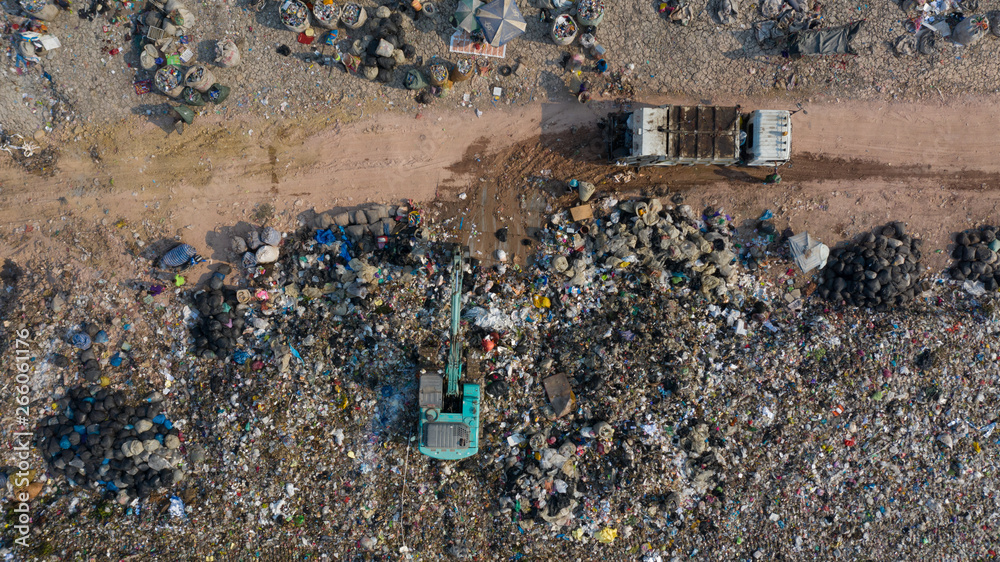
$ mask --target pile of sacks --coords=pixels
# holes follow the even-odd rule
[[[104,489],[123,504],[134,498],[142,498],[157,490],[181,481],[186,474],[177,467],[181,460],[179,432],[163,413],[162,395],[155,393],[136,406],[126,405],[122,392],[74,387],[56,401],[56,412],[40,421],[35,432],[36,446],[48,463],[50,472],[55,475],[64,475],[71,484]]]
[[[951,255],[955,261],[949,272],[951,278],[958,281],[972,280],[982,282],[984,287],[987,291],[993,291],[1000,287],[1000,262],[997,258],[997,253],[1000,249],[1000,242],[997,238],[997,227],[987,225],[980,228],[966,231],[959,234],[955,237],[956,245]]]
[[[242,264],[245,269],[251,269],[259,265],[270,264],[278,260],[280,253],[278,248],[283,238],[282,233],[271,227],[266,227],[259,231],[254,228],[246,237],[234,236],[231,241],[231,249],[238,255],[242,254]]]
[[[367,25],[374,38],[369,42],[362,58],[360,70],[366,78],[386,83],[392,82],[395,76],[395,67],[404,64],[406,60],[412,60],[415,55],[415,48],[412,44],[406,43],[406,32],[404,28],[404,17],[398,12],[393,12],[386,6],[380,6],[376,11],[376,17],[368,20]]]
[[[223,289],[220,278],[214,276],[208,289],[197,293],[195,297],[195,306],[199,313],[198,320],[192,328],[191,332],[197,354],[204,358],[212,358],[226,355],[235,348],[235,342],[243,330],[245,323],[244,318],[238,313],[230,291]]]
[[[103,344],[108,342],[108,337],[105,331],[99,329],[96,324],[87,324],[81,331],[73,333],[69,336],[69,343],[82,350],[79,357],[81,364],[81,371],[87,383],[98,383],[101,379],[100,365],[93,347],[93,343]],[[63,355],[57,354],[54,359],[58,367],[69,367],[69,359]]]
[[[140,53],[140,62],[143,69],[152,70],[158,66],[155,62],[156,57],[161,57],[165,59],[168,54],[178,49],[178,37],[191,35],[196,20],[193,14],[179,0],[167,0],[166,2],[152,1],[148,11],[140,15],[137,27],[143,36],[148,38],[153,48],[143,49]]]
[[[410,210],[407,206],[379,205],[367,208],[337,213],[325,212],[317,215],[314,221],[314,225],[317,230],[342,230],[353,240],[359,240],[369,233],[373,236],[386,236],[392,233],[396,226],[398,221],[406,217]]]
[[[683,284],[709,298],[725,296],[736,279],[737,270],[727,220],[711,208],[705,210],[704,221],[688,205],[666,208],[656,198],[646,201],[626,201],[619,204],[606,220],[602,221],[602,229],[591,237],[581,229],[571,232],[570,250],[585,248],[592,252],[582,252],[571,264],[566,256],[556,256],[551,263],[552,269],[568,278],[569,284],[577,286],[585,284],[594,274],[595,267],[639,269],[638,281]],[[587,254],[593,254],[593,262],[588,261]]]
[[[924,290],[918,279],[921,254],[922,239],[907,236],[903,223],[897,221],[862,235],[853,243],[837,247],[832,250],[826,266],[821,273],[821,283],[816,292],[820,297],[833,302],[874,308],[879,311],[885,311],[891,306],[902,304],[913,299],[915,295]]]

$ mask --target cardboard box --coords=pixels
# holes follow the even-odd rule
[[[562,417],[572,412],[575,407],[576,400],[568,379],[565,374],[557,374],[544,379],[543,384],[549,399],[551,405],[556,414],[556,417]]]
[[[593,218],[593,212],[592,208],[590,204],[587,204],[576,207],[570,209],[571,215],[574,221],[580,221],[588,219]]]

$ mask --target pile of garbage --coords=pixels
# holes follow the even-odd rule
[[[987,225],[977,229],[969,230],[958,234],[955,239],[956,245],[951,254],[955,262],[948,272],[951,278],[957,281],[964,281],[981,282],[987,291],[995,291],[1000,285],[1000,266],[997,259],[997,253],[1000,249],[1000,242],[997,238],[997,227]]]
[[[278,260],[280,253],[279,247],[283,237],[282,233],[269,226],[259,230],[253,228],[246,237],[234,236],[231,242],[231,247],[234,253],[242,256],[242,265],[244,269],[249,270],[272,263]]]
[[[404,27],[402,14],[398,12],[392,12],[387,6],[382,6],[376,12],[376,17],[372,18],[367,24],[374,39],[369,42],[365,50],[360,70],[365,77],[385,83],[391,83],[395,77],[395,68],[415,56],[416,51],[414,46],[406,41],[406,32]]]
[[[196,21],[194,15],[179,0],[168,0],[164,3],[157,1],[151,2],[147,11],[142,13],[137,27],[144,39],[140,44],[139,60],[142,69],[153,74],[153,84],[158,91],[189,106],[198,107],[209,103],[222,104],[230,95],[230,88],[218,82],[213,72],[203,65],[195,64],[185,69],[195,58],[195,53],[188,45]],[[220,67],[234,67],[240,62],[239,49],[233,40],[223,40],[217,44],[217,56]],[[183,109],[177,113],[178,120],[190,124],[193,119],[193,112]]]
[[[180,450],[180,432],[164,414],[163,396],[155,393],[136,405],[127,405],[125,395],[119,391],[111,391],[99,387],[73,387],[56,400],[54,413],[39,421],[35,434],[37,447],[48,463],[49,471],[55,475],[64,475],[70,483],[103,491],[123,504],[179,482],[185,477],[184,471],[178,467],[183,460]]]
[[[688,205],[664,206],[658,198],[643,201],[623,201],[607,200],[604,205],[612,211],[595,223],[593,230],[585,224],[569,225],[561,237],[562,252],[551,257],[551,270],[567,278],[570,285],[581,286],[591,283],[599,272],[629,272],[635,268],[647,282],[663,285],[684,286],[700,292],[707,298],[725,298],[737,275],[728,218],[713,208],[707,208],[700,217]],[[561,215],[556,215],[558,223],[564,220]]]
[[[991,31],[997,36],[995,12],[988,15],[974,14],[978,9],[978,2],[974,0],[942,0],[926,2],[922,0],[905,0],[899,5],[907,15],[904,25],[906,33],[897,38],[894,44],[895,51],[899,56],[933,55],[939,52],[945,38],[958,46],[967,47],[977,43]]]
[[[826,267],[822,271],[821,284],[817,291],[818,296],[837,304],[844,303],[856,306],[872,307],[880,312],[912,300],[923,289],[918,279],[923,239],[907,236],[904,224],[897,221],[862,235],[854,242],[839,246],[832,250]]]
[[[941,296],[877,314],[848,306],[831,313],[826,302],[804,294],[799,307],[769,305],[790,292],[791,265],[772,240],[758,256],[756,275],[746,274],[728,255],[748,242],[731,233],[734,220],[716,208],[694,211],[680,199],[624,201],[595,196],[593,217],[557,211],[535,241],[536,259],[522,269],[507,261],[484,266],[472,259],[462,284],[466,379],[484,385],[480,454],[459,464],[430,461],[410,442],[417,420],[415,373],[423,355],[447,357],[449,262],[442,240],[453,231],[435,211],[388,204],[319,214],[298,230],[257,229],[233,239],[235,261],[272,242],[277,260],[244,270],[217,269],[202,287],[144,295],[134,287],[80,281],[58,289],[69,297],[47,297],[48,272],[27,270],[4,319],[31,327],[39,352],[34,372],[40,409],[37,442],[53,477],[40,493],[45,511],[31,523],[48,536],[68,536],[62,547],[73,555],[98,544],[114,560],[172,546],[185,557],[265,558],[294,534],[296,556],[362,559],[473,558],[593,559],[596,553],[627,552],[629,559],[653,561],[680,557],[726,559],[887,557],[955,549],[955,559],[976,559],[996,539],[981,525],[993,503],[980,497],[983,486],[996,487],[992,467],[995,425],[990,378],[996,370],[996,294],[970,298],[953,283],[930,288]],[[893,223],[833,252],[844,266],[834,278],[855,280],[853,254],[878,277],[900,256],[920,264],[919,244]],[[61,328],[100,314],[119,319],[106,329],[131,341],[130,366],[117,370],[97,324],[73,332],[69,342],[81,350],[81,371],[93,387],[62,391],[70,360],[47,349],[66,344]],[[111,503],[108,521],[75,540],[80,504]],[[188,353],[201,337],[221,350],[220,337],[232,340],[231,361]],[[700,290],[710,277],[746,296],[725,301]],[[568,390],[560,407],[548,382],[561,375]],[[757,222],[758,239],[774,234],[771,212]],[[968,536],[963,543],[934,532],[941,525]],[[62,476],[89,490],[66,494]],[[229,529],[254,530],[244,541],[232,541]],[[174,497],[156,493],[182,477]],[[496,239],[517,243],[513,224]],[[566,259],[566,271],[552,274],[558,258]],[[580,262],[584,283],[572,286]],[[178,541],[202,533],[201,544]],[[723,266],[741,270],[730,281]],[[961,511],[949,506],[962,493]],[[579,182],[584,199],[593,186]]]
[[[600,462],[600,457],[593,455],[584,456],[585,450],[584,445],[610,450],[614,430],[608,422],[600,421],[591,426],[585,427],[577,434],[560,439],[551,428],[540,429],[527,437],[520,433],[511,434],[505,439],[513,454],[506,456],[503,465],[504,494],[499,497],[499,514],[507,516],[515,511],[523,514],[526,519],[549,523],[556,527],[574,526],[575,512],[585,494],[580,491],[588,486],[579,482],[582,474],[599,470],[594,461]]]
[[[226,355],[235,348],[235,343],[242,333],[245,321],[237,309],[238,305],[235,292],[223,288],[223,273],[216,272],[210,280],[208,289],[200,291],[194,295],[194,303],[198,313],[198,319],[191,331],[196,352],[203,358],[212,358]]]
[[[784,43],[784,39],[795,33],[819,28],[823,22],[821,3],[807,0],[764,0],[760,5],[760,14],[764,20],[753,23],[754,35],[759,45],[766,48],[772,48]],[[720,4],[718,17],[722,23],[732,23],[733,19],[729,14],[735,16],[738,12],[738,3],[722,0]]]

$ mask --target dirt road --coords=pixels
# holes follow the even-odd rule
[[[323,210],[373,201],[443,201],[431,210],[458,218],[454,229],[484,257],[500,246],[490,234],[505,224],[512,229],[506,249],[519,257],[527,253],[518,244],[531,228],[540,226],[547,206],[564,196],[557,181],[574,177],[596,181],[602,189],[626,193],[684,191],[692,204],[710,203],[749,219],[767,207],[778,211],[779,224],[806,229],[831,242],[889,219],[903,219],[936,247],[947,246],[949,232],[992,217],[1000,197],[1000,167],[991,150],[1000,119],[987,100],[968,100],[947,105],[893,105],[813,100],[794,116],[793,159],[779,188],[760,185],[764,170],[710,167],[646,170],[636,177],[603,163],[597,120],[612,107],[612,103],[534,105],[509,111],[429,111],[419,114],[387,113],[349,123],[323,119],[292,123],[214,122],[209,116],[179,138],[139,118],[110,132],[91,132],[63,144],[55,168],[28,174],[4,154],[0,175],[0,232],[8,241],[2,254],[20,261],[57,251],[72,258],[75,243],[55,237],[71,223],[79,233],[103,221],[105,228],[131,229],[136,239],[178,235],[195,244],[210,242],[220,225],[259,221],[274,207],[276,221],[290,225],[310,208]],[[794,102],[759,100],[756,107],[794,107]]]

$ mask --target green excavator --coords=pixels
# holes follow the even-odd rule
[[[429,457],[442,460],[460,460],[476,455],[479,447],[480,406],[480,385],[468,383],[461,384],[463,365],[460,315],[464,268],[464,262],[468,249],[456,245],[453,251],[452,268],[450,347],[447,365],[444,378],[438,369],[434,373],[425,368],[420,377],[418,398],[420,410],[418,426],[419,451]]]

